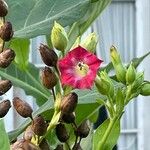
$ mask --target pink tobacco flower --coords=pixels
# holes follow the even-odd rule
[[[96,77],[97,71],[98,70],[100,65],[102,62],[102,60],[98,59],[94,54],[88,51],[82,47],[80,46],[77,47],[69,52],[68,53],[66,56],[58,61],[58,65],[61,75],[61,81],[63,85],[69,85],[73,87],[73,88],[82,89],[91,89],[92,86]]]

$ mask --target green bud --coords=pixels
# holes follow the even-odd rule
[[[142,84],[144,80],[144,74],[145,73],[141,72],[136,74],[136,78],[134,82],[133,83],[132,88],[132,92],[137,92],[137,89],[140,88],[140,87]]]
[[[115,70],[117,78],[120,82],[125,83],[126,81],[126,70],[122,63],[119,53],[118,53],[116,48],[113,46],[112,46],[110,50],[110,54],[111,60]]]
[[[96,48],[98,40],[97,41],[97,37],[95,33],[90,33],[92,34],[89,34],[87,38],[81,43],[81,46],[88,50],[89,51],[93,53],[95,53]]]
[[[104,95],[108,95],[110,88],[110,83],[107,81],[102,79],[97,76],[95,82],[95,84],[99,92]]]
[[[150,96],[150,82],[147,82],[143,84],[141,89],[140,94],[144,96]]]
[[[68,40],[67,34],[62,26],[56,22],[54,22],[54,25],[51,32],[51,40],[53,45],[57,50],[64,51],[67,46]]]
[[[126,76],[126,80],[127,84],[132,84],[134,81],[136,77],[136,71],[133,65],[132,66],[132,62],[127,70]]]

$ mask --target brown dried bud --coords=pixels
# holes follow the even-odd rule
[[[44,63],[48,66],[55,67],[57,63],[58,57],[54,50],[50,49],[47,45],[41,44],[39,49],[41,56],[42,59]]]
[[[14,51],[10,49],[8,49],[4,50],[1,54],[0,52],[0,67],[4,68],[8,67],[13,60],[14,60],[15,56],[15,52]]]
[[[41,76],[42,84],[48,89],[52,89],[57,83],[57,78],[55,74],[49,67],[45,67],[41,72]]]
[[[7,113],[11,107],[11,104],[9,100],[4,100],[4,101],[0,103],[0,118],[4,117]]]
[[[79,126],[75,132],[76,135],[82,138],[86,138],[88,136],[90,129],[87,123],[87,121],[83,121],[85,122],[82,122],[80,126]]]
[[[12,24],[10,22],[6,22],[0,29],[0,38],[5,41],[10,41],[10,40],[13,36]]]
[[[61,109],[62,113],[67,113],[68,114],[72,113],[75,109],[77,105],[78,99],[78,95],[77,94],[73,92],[74,93],[71,93],[65,96],[62,101],[61,104]]]
[[[12,86],[12,85],[11,81],[7,80],[0,80],[0,96],[6,93]]]
[[[61,144],[57,145],[57,147],[53,150],[64,150],[63,147],[63,146],[64,145]]]
[[[68,113],[70,114],[63,113],[61,117],[62,120],[66,123],[71,124],[69,123],[74,123],[75,121],[75,114],[73,113]]]
[[[10,150],[41,150],[39,147],[33,144],[29,141],[23,140],[25,139],[19,139],[21,140],[17,140],[13,145],[12,144]]]
[[[34,133],[32,129],[32,126],[31,125],[27,127],[25,131],[23,136],[25,140],[29,140],[30,141],[35,134]]]
[[[16,110],[21,116],[25,118],[29,117],[32,118],[32,113],[33,111],[30,105],[26,102],[22,100],[18,97],[15,97],[13,100],[13,105]]]
[[[64,124],[61,123],[57,125],[56,128],[56,132],[57,138],[58,138],[60,142],[66,142],[69,138],[69,136],[66,129]]]
[[[39,115],[40,116],[36,116],[33,121],[32,124],[32,129],[35,134],[39,136],[42,136],[46,133],[47,129],[47,125],[43,117]]]
[[[8,7],[5,1],[4,0],[0,0],[0,17],[5,17],[7,15],[8,11]]]
[[[82,150],[81,145],[80,147],[80,143],[76,143],[73,147],[72,150]]]
[[[42,150],[50,150],[49,144],[47,143],[46,139],[43,139],[39,146],[41,149]]]

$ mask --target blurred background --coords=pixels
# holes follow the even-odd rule
[[[104,60],[105,65],[110,62],[109,55],[109,49],[111,45],[115,45],[121,53],[122,58],[125,63],[129,61],[134,57],[141,56],[150,50],[150,0],[113,0],[109,7],[104,10],[102,14],[96,21],[88,30],[86,34],[93,32],[97,33],[99,37],[99,42],[97,48],[97,55]],[[137,100],[129,104],[122,120],[122,124],[121,135],[118,144],[118,150],[150,150],[150,97],[145,97],[139,96]],[[30,61],[40,68],[43,67],[41,59],[38,52],[37,48],[41,42],[45,43],[45,39],[43,37],[39,37],[32,40],[31,50],[30,57]],[[11,109],[8,114],[5,118],[6,130],[9,131],[17,127],[21,123],[22,119]],[[146,79],[150,81],[150,56],[144,60],[144,62],[137,68],[140,70],[144,70]],[[3,97],[11,99],[15,96],[20,96],[23,100],[25,97],[25,93],[20,89],[14,87]],[[33,102],[32,97],[28,97],[28,103],[29,101],[31,105],[36,108],[36,106]]]

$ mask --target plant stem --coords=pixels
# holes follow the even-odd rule
[[[105,144],[109,135],[110,135],[111,131],[112,130],[114,125],[118,119],[118,116],[116,116],[112,119],[111,119],[108,127],[105,133],[104,134],[104,135],[99,145],[98,146],[98,150],[103,150],[103,147]]]
[[[56,99],[54,88],[52,88],[52,94],[54,99],[54,103]]]

